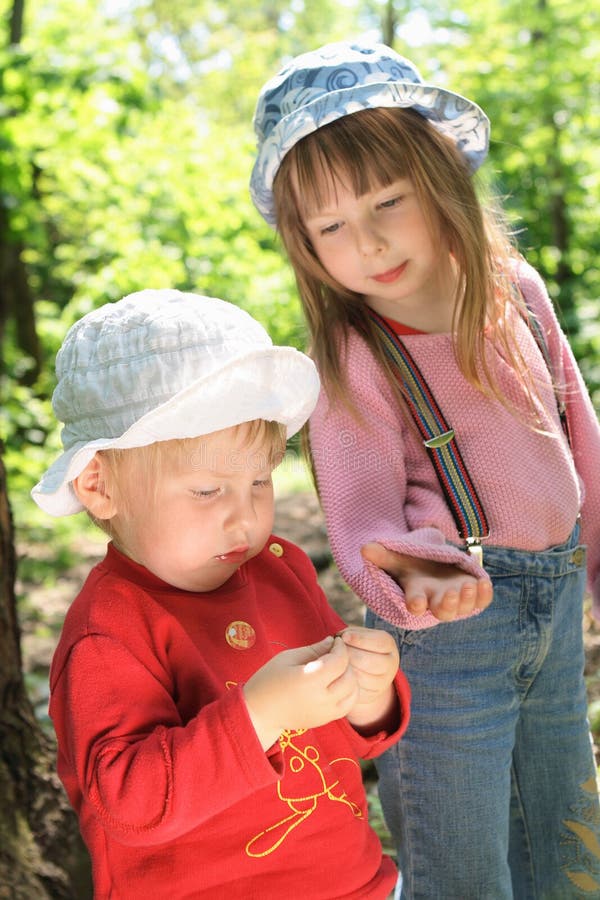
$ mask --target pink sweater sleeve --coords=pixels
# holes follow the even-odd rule
[[[376,541],[391,550],[421,558],[456,564],[476,576],[483,572],[466,552],[447,543],[441,530],[433,525],[410,530],[406,515],[411,499],[407,473],[406,441],[408,424],[403,418],[387,380],[375,365],[370,353],[358,335],[347,349],[353,356],[353,364],[349,372],[349,384],[360,418],[356,417],[341,404],[330,403],[326,391],[322,390],[317,407],[310,421],[310,442],[321,502],[325,512],[332,551],[343,577],[352,588],[375,612],[398,626],[413,629],[431,627],[439,622],[430,612],[420,617],[412,615],[406,607],[402,589],[387,573],[362,559],[360,548],[369,541]],[[430,495],[430,522],[435,523],[442,519],[452,528],[451,515],[442,499],[433,491]]]
[[[581,543],[587,545],[588,587],[592,595],[594,616],[600,620],[600,426],[586,386],[569,343],[558,322],[544,283],[537,271],[524,263],[518,271],[521,288],[544,330],[559,387],[559,393],[566,407],[568,426],[574,462],[580,482],[582,499],[581,512]]]

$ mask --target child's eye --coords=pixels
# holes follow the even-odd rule
[[[258,488],[269,487],[272,485],[272,477],[262,479],[258,479],[253,482],[253,486]]]
[[[403,194],[380,202],[378,207],[386,209],[392,208],[400,204],[404,198]]]
[[[217,496],[219,492],[218,488],[214,489],[202,490],[197,490],[191,489],[190,492],[193,497],[202,498],[208,498],[212,497]]]
[[[327,235],[334,234],[338,231],[340,227],[340,223],[334,223],[330,225],[325,226],[320,229],[320,235]]]

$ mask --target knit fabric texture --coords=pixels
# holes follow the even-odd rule
[[[593,593],[595,613],[600,616],[600,427],[585,385],[539,274],[524,261],[515,270],[522,292],[543,327],[559,388],[567,404],[572,451],[562,431],[550,374],[529,327],[518,317],[517,343],[536,386],[537,428],[528,423],[523,389],[517,374],[488,340],[486,349],[488,361],[508,402],[518,411],[516,415],[497,401],[485,396],[468,384],[457,367],[451,334],[407,334],[402,337],[456,434],[456,440],[490,522],[489,544],[532,551],[545,550],[566,541],[581,513],[583,542],[588,544],[588,584]],[[439,621],[430,613],[415,618],[405,607],[403,591],[389,575],[363,560],[359,548],[373,540],[392,550],[417,557],[455,564],[474,575],[483,574],[473,558],[465,552],[450,510],[440,488],[430,460],[407,411],[401,409],[384,374],[358,332],[350,330],[343,360],[358,417],[339,404],[330,404],[325,386],[310,422],[311,448],[333,554],[345,580],[374,611],[398,626],[411,629],[430,627]]]

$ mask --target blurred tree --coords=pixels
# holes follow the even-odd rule
[[[23,235],[11,227],[10,201],[15,199],[9,183],[0,196],[0,342],[3,336],[7,320],[11,317],[14,321],[16,345],[28,361],[17,376],[23,384],[33,384],[39,375],[42,363],[40,346],[35,325],[34,298],[29,285],[24,259],[25,244]],[[18,55],[18,47],[22,39],[24,0],[16,0],[11,7],[8,43],[5,59],[9,66]],[[7,103],[0,114],[2,118],[18,116],[18,109]],[[13,167],[9,164],[2,173],[4,185],[9,180]],[[7,158],[14,148],[9,140],[4,142],[4,157]],[[0,72],[0,86],[2,88],[6,69]],[[31,173],[34,181],[36,173]]]
[[[15,558],[13,532],[0,442],[0,697],[0,797],[0,896],[12,900],[51,900],[83,900],[91,896],[87,857],[80,840],[77,820],[67,801],[55,771],[55,749],[36,720],[24,685],[14,590]]]
[[[0,895],[15,900],[62,898],[73,900],[90,896],[89,862],[79,834],[78,823],[56,774],[55,747],[36,720],[26,689],[23,674],[15,593],[16,560],[12,517],[9,504],[3,456],[4,446],[0,439],[0,697],[0,797]],[[37,200],[35,185],[37,173],[34,166],[20,168],[19,150],[12,138],[12,129],[26,106],[26,93],[21,75],[24,59],[20,50],[24,11],[23,0],[15,0],[10,10],[8,43],[0,62],[4,102],[0,112],[1,191],[0,196],[0,346],[4,346],[6,325],[13,321],[14,357],[23,360],[11,373],[17,383],[32,385],[40,374],[42,360],[34,313],[34,299],[25,262],[26,232],[18,218],[24,207],[21,174],[26,170],[33,200]]]

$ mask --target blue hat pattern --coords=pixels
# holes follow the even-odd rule
[[[453,92],[424,83],[416,67],[408,60],[383,44],[331,43],[295,58],[264,86],[259,96],[254,118],[254,126],[258,142],[257,155],[250,182],[250,191],[256,207],[269,224],[276,225],[272,188],[274,178],[286,153],[305,136],[341,117],[369,108],[388,107],[413,108],[454,141],[467,160],[471,171],[475,171],[486,157],[489,143],[489,120],[483,111],[473,102]]]

